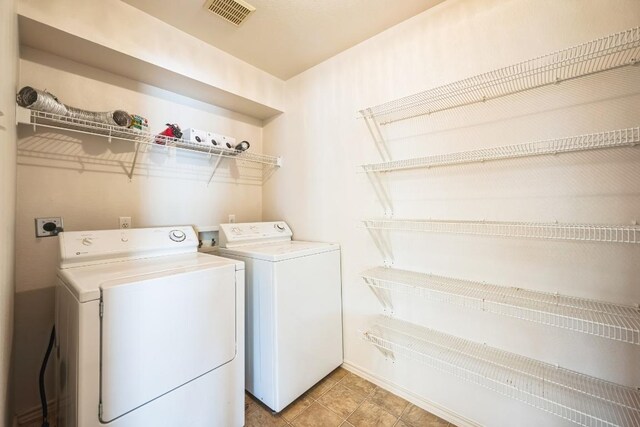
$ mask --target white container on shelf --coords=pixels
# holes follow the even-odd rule
[[[217,147],[225,148],[229,149],[235,147],[236,143],[236,139],[232,137],[214,133],[212,132],[206,132],[206,139],[207,143]]]
[[[184,129],[182,139],[185,141],[196,144],[204,145],[208,145],[207,136],[207,132],[205,131],[192,128]]]

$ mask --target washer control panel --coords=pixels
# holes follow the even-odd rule
[[[274,222],[248,223],[232,223],[220,225],[220,234],[219,239],[221,248],[227,248],[241,246],[251,244],[267,243],[283,241],[290,241],[292,236],[292,232],[288,225],[283,221],[276,221]]]

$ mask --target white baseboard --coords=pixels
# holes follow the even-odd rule
[[[41,405],[30,409],[19,414],[15,418],[15,425],[19,426],[36,422],[40,422],[42,419],[42,409]],[[48,409],[49,420],[55,419],[56,402],[54,398],[53,400],[49,400],[47,405]]]
[[[401,397],[419,407],[459,427],[482,427],[482,425],[458,414],[457,413],[415,394],[410,391],[350,362],[344,361],[342,367],[349,371],[366,379],[380,387]]]

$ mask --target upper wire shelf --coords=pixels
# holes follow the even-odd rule
[[[368,230],[393,230],[490,236],[562,240],[619,243],[629,243],[636,244],[640,243],[640,226],[580,224],[542,223],[524,222],[475,221],[467,220],[430,220],[392,219],[364,219],[363,224]]]
[[[373,288],[419,296],[440,302],[443,302],[566,329],[633,344],[640,345],[640,309],[636,307],[536,291],[513,287],[508,287],[391,268],[376,267],[362,273],[363,280]]]
[[[539,57],[405,97],[361,110],[359,114],[382,125],[493,99],[547,85],[629,65],[637,64],[640,59],[640,26],[628,30]]]
[[[361,165],[363,172],[388,172],[406,169],[435,167],[525,157],[591,150],[634,146],[640,143],[640,127],[629,128],[583,135],[489,148],[430,156]]]
[[[464,339],[395,319],[380,317],[372,327],[364,333],[364,339],[372,343],[387,357],[393,358],[397,355],[409,358],[478,385],[583,426],[594,427],[628,427],[640,425],[640,390],[610,382]]]
[[[49,128],[105,137],[110,140],[114,139],[142,144],[157,147],[170,147],[185,151],[208,154],[220,158],[234,158],[239,160],[253,162],[275,167],[281,166],[281,158],[247,151],[239,152],[233,149],[201,145],[186,140],[150,134],[149,132],[100,123],[39,111],[17,107],[17,122],[31,125]]]

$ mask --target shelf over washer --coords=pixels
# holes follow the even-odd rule
[[[216,159],[210,181],[222,158],[233,158],[238,160],[256,163],[272,167],[280,167],[282,163],[282,158],[273,156],[245,151],[239,152],[233,149],[202,145],[181,139],[155,135],[145,131],[100,123],[39,111],[26,109],[18,106],[16,110],[16,123],[31,125],[35,128],[41,127],[74,132],[108,138],[109,142],[113,139],[135,143],[136,147],[131,169],[128,174],[131,180],[136,164],[139,150],[142,145],[162,149],[176,148],[183,151],[209,155]],[[157,143],[159,140],[162,144]]]

